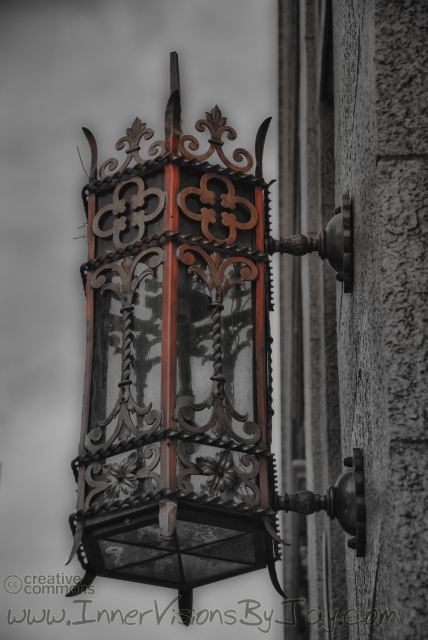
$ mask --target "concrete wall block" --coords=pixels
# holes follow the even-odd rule
[[[389,426],[391,439],[401,438],[412,439],[426,438],[428,423],[428,223],[428,159],[380,161],[378,165],[378,213],[381,232],[381,284],[383,312],[383,338]]]
[[[389,506],[382,530],[382,548],[380,567],[375,585],[375,597],[373,607],[395,610],[400,618],[400,624],[388,624],[382,631],[379,627],[372,638],[378,639],[422,640],[426,638],[426,613],[428,609],[428,474],[426,473],[428,453],[428,442],[404,443],[396,442],[391,444],[388,489],[385,499]]]
[[[375,57],[376,79],[376,103],[378,146],[378,155],[428,154],[428,50],[427,43],[428,21],[428,0],[376,0],[376,53]]]
[[[366,164],[368,156],[373,155],[374,132],[376,127],[374,100],[375,75],[373,62],[374,56],[374,28],[375,0],[357,0],[353,2],[344,2],[340,0],[333,0],[333,23],[335,94],[336,146],[336,177],[339,193],[336,193],[336,202],[340,204],[340,195],[348,190],[355,181],[354,173],[357,166],[363,169],[362,158]]]

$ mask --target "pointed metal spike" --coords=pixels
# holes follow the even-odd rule
[[[263,122],[260,126],[256,136],[255,150],[256,162],[256,166],[255,175],[256,179],[263,178],[263,153],[265,141],[268,129],[272,118],[270,117],[263,121]]]
[[[85,136],[89,144],[91,152],[91,164],[89,177],[89,181],[91,184],[95,182],[97,178],[97,165],[98,155],[97,144],[94,136],[90,130],[84,127],[82,127]]]
[[[165,138],[166,148],[174,157],[178,152],[178,145],[181,134],[181,105],[179,92],[176,88],[171,95],[167,104],[165,116]]]
[[[275,568],[274,563],[272,560],[268,560],[267,565],[272,584],[277,592],[284,598],[287,599],[287,597],[282,588],[279,582],[276,572]]]
[[[170,94],[177,90],[180,96],[180,86],[179,65],[178,56],[177,52],[171,52],[170,55]]]
[[[191,622],[192,617],[193,595],[193,589],[188,589],[180,588],[178,592],[180,597],[179,604],[180,605],[179,614],[182,621],[185,626],[189,626]]]

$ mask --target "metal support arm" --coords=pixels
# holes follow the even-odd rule
[[[336,279],[343,283],[344,293],[352,293],[353,277],[351,203],[348,195],[342,195],[342,206],[337,208],[333,217],[325,229],[320,230],[316,238],[309,237],[299,234],[286,239],[280,238],[279,240],[269,237],[266,241],[266,251],[271,255],[275,253],[286,254],[297,256],[302,256],[316,251],[321,260],[327,260],[332,269],[336,272]]]
[[[332,520],[336,519],[342,530],[352,536],[348,541],[348,547],[356,550],[357,557],[363,557],[365,553],[366,532],[365,527],[366,516],[365,508],[363,460],[362,451],[354,447],[352,457],[345,458],[344,465],[349,468],[341,474],[334,486],[330,484],[324,496],[307,490],[295,493],[290,495],[286,494],[276,496],[276,509],[294,512],[304,515],[309,515],[324,510]]]

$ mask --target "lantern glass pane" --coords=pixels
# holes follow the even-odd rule
[[[227,576],[236,572],[242,571],[245,566],[236,562],[230,562],[221,560],[188,555],[182,555],[181,557],[186,583],[197,582],[223,575]]]
[[[140,564],[130,566],[120,570],[121,575],[138,578],[143,578],[160,582],[178,584],[182,584],[182,577],[178,555],[169,555],[169,556],[147,561]]]
[[[242,533],[235,530],[225,528],[178,520],[176,523],[176,532],[178,543],[180,550],[185,551],[210,544],[216,542],[223,541],[241,534]]]
[[[132,348],[134,360],[134,369],[130,379],[135,380],[137,405],[145,406],[151,403],[156,408],[160,408],[161,378],[161,342],[162,320],[162,282],[163,270],[161,265],[157,270],[156,278],[148,277],[141,282],[135,296],[134,325],[133,331],[134,339]],[[141,271],[145,269],[144,265],[139,265]],[[138,268],[135,275],[139,274]]]
[[[187,406],[189,399],[193,402],[199,402],[209,394],[212,384],[210,378],[213,374],[213,361],[212,328],[209,292],[204,284],[196,275],[188,274],[188,267],[179,262],[179,274],[177,312],[177,407]],[[200,414],[202,420],[204,415]],[[208,417],[209,412],[205,412]]]
[[[209,545],[205,545],[197,549],[192,550],[192,555],[196,555],[252,564],[256,562],[254,543],[254,537],[253,533],[248,535],[242,535],[236,538]]]
[[[110,539],[116,541],[121,541],[123,542],[168,550],[175,550],[176,546],[174,537],[166,538],[161,536],[159,525],[150,525],[148,526],[139,528],[139,529],[122,533],[111,537]]]
[[[241,414],[248,414],[248,420],[254,420],[254,380],[253,363],[254,343],[253,339],[254,321],[252,282],[246,282],[246,290],[236,285],[230,288],[223,301],[224,309],[221,315],[221,320],[223,356],[223,370],[226,381],[225,386],[226,392],[234,408]],[[243,264],[237,263],[228,268],[225,275],[229,279],[239,278],[240,272]],[[241,436],[245,436],[240,422],[233,420],[233,427]]]
[[[248,437],[244,430],[245,421],[254,421],[254,342],[253,337],[254,311],[252,283],[244,281],[240,276],[242,268],[247,265],[239,261],[229,266],[224,273],[224,282],[238,279],[245,284],[245,288],[234,284],[227,290],[222,301],[223,307],[220,311],[220,332],[214,330],[216,319],[214,313],[218,308],[210,306],[215,291],[209,290],[198,272],[189,272],[186,265],[179,263],[177,348],[177,410],[191,403],[202,404],[208,400],[213,389],[214,361],[214,345],[225,383],[226,395],[233,408],[241,417],[233,417],[229,412],[228,417],[233,432],[245,441]],[[196,410],[195,423],[202,427],[209,422],[213,410],[209,406]],[[194,260],[192,269],[201,269],[209,280],[211,274],[210,267],[197,252],[193,252]],[[215,428],[206,430],[208,434],[218,437]]]
[[[160,550],[122,544],[106,540],[99,541],[99,547],[104,560],[105,566],[108,571],[117,569],[121,567],[138,563],[158,557],[166,555],[167,552]]]
[[[160,265],[153,275],[149,273],[140,283],[133,296],[133,308],[128,312],[126,326],[123,325],[123,319],[121,311],[124,301],[119,299],[117,292],[107,289],[102,294],[100,287],[94,290],[95,313],[94,346],[90,416],[90,431],[98,428],[98,422],[106,419],[113,410],[118,400],[120,389],[119,384],[124,376],[124,367],[122,349],[124,339],[131,337],[127,344],[130,351],[128,360],[130,387],[130,393],[138,408],[147,408],[151,404],[153,409],[160,409],[161,371],[162,285],[163,269]],[[113,436],[118,420],[113,418],[102,430],[101,438],[96,441],[98,446]],[[146,413],[136,411],[131,414],[131,419],[136,429],[147,430]],[[117,286],[119,293],[123,286],[122,277],[114,270],[104,272],[107,282]],[[138,277],[149,269],[144,259],[135,266],[134,277]],[[122,435],[126,438],[133,434],[126,430]],[[120,269],[124,263],[116,262]]]

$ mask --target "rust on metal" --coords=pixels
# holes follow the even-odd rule
[[[154,187],[146,189],[142,178],[137,177],[133,177],[120,183],[114,190],[112,203],[106,205],[97,211],[92,224],[92,230],[95,236],[102,238],[112,238],[113,243],[116,248],[125,248],[129,245],[142,239],[145,233],[146,223],[155,220],[164,208],[165,204],[165,193],[160,189]],[[127,213],[128,205],[125,199],[120,198],[123,189],[130,184],[137,184],[137,192],[131,199],[130,208],[133,212],[129,221],[126,216],[118,216],[122,213]],[[138,229],[135,237],[132,242],[123,243],[120,239],[122,233],[128,230],[129,225]],[[151,196],[156,196],[158,203],[154,211],[149,214],[144,211],[146,200]],[[111,215],[115,217],[111,228],[105,230],[103,220]]]
[[[247,199],[236,195],[234,186],[231,180],[224,176],[220,176],[215,173],[204,173],[201,179],[199,188],[195,187],[188,187],[184,189],[179,193],[178,200],[179,207],[187,217],[201,223],[201,230],[204,236],[209,240],[219,243],[231,244],[234,243],[237,237],[237,230],[248,230],[254,228],[258,222],[259,216],[257,210],[251,202]],[[221,215],[221,219],[222,225],[229,228],[229,237],[223,240],[215,237],[209,230],[209,224],[216,224],[216,210],[205,207],[201,207],[200,213],[195,213],[190,210],[186,203],[186,198],[190,195],[197,195],[201,203],[215,205],[215,193],[208,188],[208,182],[214,179],[219,180],[225,183],[228,189],[227,194],[221,194],[221,206],[227,209],[235,210],[237,204],[244,206],[250,214],[250,219],[246,222],[239,222],[234,213],[223,211]]]
[[[208,129],[211,135],[208,141],[210,145],[207,151],[201,154],[195,154],[191,151],[197,151],[200,145],[195,136],[188,134],[181,136],[179,147],[181,154],[187,158],[202,161],[206,160],[216,152],[220,159],[226,166],[234,171],[239,171],[243,173],[250,171],[253,165],[253,159],[250,153],[246,150],[242,148],[235,149],[232,155],[234,162],[241,162],[246,161],[245,165],[236,165],[227,158],[222,148],[224,144],[222,137],[226,133],[229,140],[235,140],[237,136],[236,130],[227,125],[227,119],[222,114],[217,104],[211,111],[205,113],[205,119],[200,119],[196,122],[195,127],[197,131],[202,132]]]
[[[102,180],[108,177],[105,171],[114,172],[123,172],[130,164],[133,159],[136,164],[144,163],[144,159],[138,154],[141,149],[139,145],[142,138],[148,140],[152,138],[154,134],[153,130],[146,127],[146,123],[142,123],[140,119],[136,117],[130,128],[126,129],[126,135],[121,137],[117,142],[115,146],[116,150],[122,150],[128,143],[128,149],[126,149],[126,157],[119,169],[117,169],[118,164],[118,160],[114,158],[107,159],[102,165],[100,169],[100,179]],[[154,156],[159,153],[164,153],[165,149],[165,143],[161,140],[157,140],[150,145],[148,152],[149,156]]]
[[[161,406],[164,418],[163,429],[176,428],[173,418],[176,402],[177,364],[177,304],[178,264],[174,254],[174,245],[171,241],[165,245],[166,256],[163,279],[162,324],[161,369]],[[167,204],[164,217],[164,229],[173,233],[177,232],[179,223],[176,199],[179,186],[179,168],[169,164],[165,169],[165,188],[167,195]],[[174,440],[168,439],[161,442],[161,475],[162,485],[171,489],[176,489],[176,445]]]

